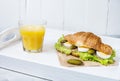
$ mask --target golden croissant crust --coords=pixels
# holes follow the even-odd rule
[[[101,40],[101,38],[94,34],[90,32],[76,32],[78,33],[70,34],[69,34],[65,36],[65,40],[66,40],[70,43],[77,46],[82,46],[95,49],[96,50],[102,52],[106,54],[112,54],[112,47],[108,45],[103,43]]]

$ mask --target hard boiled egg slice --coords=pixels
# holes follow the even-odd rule
[[[68,42],[66,42],[62,44],[64,45],[64,46],[68,48],[69,48],[73,45]]]
[[[90,48],[78,47],[78,51],[83,52],[87,52],[89,49]]]
[[[99,56],[101,58],[105,59],[110,58],[111,55],[109,55],[98,51],[96,52],[97,56]]]

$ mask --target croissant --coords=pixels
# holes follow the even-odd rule
[[[72,44],[78,46],[83,46],[89,48],[91,48],[104,53],[110,55],[108,54],[112,54],[112,47],[106,44],[105,44],[102,42],[100,37],[90,32],[76,32],[78,33],[70,34],[69,34],[64,37],[65,39],[66,40]]]

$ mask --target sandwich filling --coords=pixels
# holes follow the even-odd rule
[[[103,65],[107,65],[112,64],[115,62],[114,59],[115,55],[115,51],[109,46],[105,44],[102,43],[100,38],[96,39],[98,41],[93,40],[93,41],[91,40],[90,42],[89,37],[88,35],[86,41],[85,38],[86,37],[81,37],[84,39],[76,38],[72,38],[70,37],[71,35],[67,35],[68,36],[63,36],[59,38],[57,42],[56,41],[55,46],[56,50],[62,53],[67,55],[71,55],[79,58],[83,61],[90,61],[97,62]],[[77,35],[72,35],[73,36],[77,36]],[[85,34],[83,35],[85,36]],[[79,36],[80,36],[79,34],[78,37]]]

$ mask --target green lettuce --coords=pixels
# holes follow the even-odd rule
[[[71,55],[72,50],[68,48],[67,48],[60,43],[63,41],[64,41],[64,36],[61,37],[61,39],[60,37],[58,41],[55,45],[56,50],[57,50],[62,53],[65,54],[69,55],[70,53]]]
[[[55,46],[56,50],[57,50],[62,53],[65,54],[70,55],[72,51],[72,50],[67,48],[64,46],[62,46],[59,42],[55,44]]]
[[[103,65],[107,65],[115,63],[114,62],[113,58],[115,57],[115,52],[112,53],[111,57],[107,59],[103,59],[96,56],[97,55],[92,55],[86,52],[77,52],[79,56],[79,58],[83,60],[84,61],[92,61],[101,63]]]

